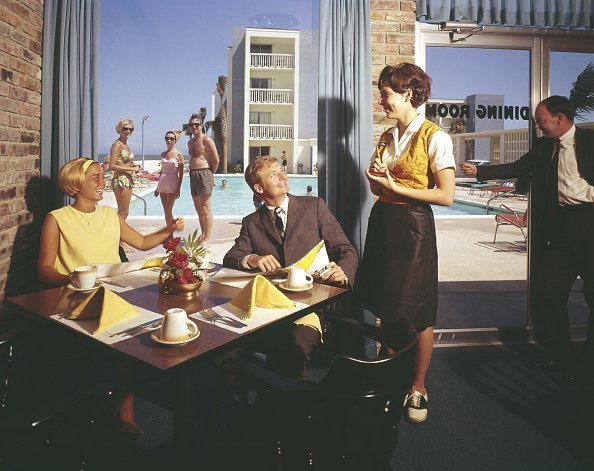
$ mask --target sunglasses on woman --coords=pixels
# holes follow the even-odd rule
[[[176,139],[173,137],[165,137],[165,140],[168,141],[173,141]]]
[[[123,131],[126,132],[133,132],[134,130],[134,128],[132,127],[123,127]]]

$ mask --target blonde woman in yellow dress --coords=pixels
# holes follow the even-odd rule
[[[78,158],[67,163],[59,170],[58,183],[61,189],[75,200],[73,204],[50,212],[45,219],[41,231],[40,247],[37,270],[39,279],[43,282],[56,286],[65,285],[71,281],[69,275],[76,267],[99,263],[120,263],[118,251],[120,240],[140,250],[148,250],[160,244],[175,232],[184,229],[184,218],[176,219],[160,230],[151,234],[143,235],[131,227],[110,207],[96,205],[102,199],[105,183],[102,169],[99,162],[84,158]],[[137,427],[134,414],[133,403],[134,396],[126,371],[122,375],[116,405],[121,431],[136,437],[142,436],[142,430]]]
[[[128,216],[133,187],[133,181],[135,173],[141,169],[140,165],[134,163],[134,156],[128,144],[128,140],[134,131],[134,122],[128,118],[123,118],[116,124],[116,131],[120,137],[111,145],[109,167],[112,172],[112,179],[111,186],[117,202],[118,208],[118,214],[125,220]]]
[[[378,197],[370,215],[364,252],[356,289],[361,305],[381,319],[382,326],[387,327],[397,318],[404,317],[410,320],[419,335],[415,375],[404,404],[406,419],[416,423],[426,420],[428,413],[428,395],[424,384],[433,350],[433,327],[436,323],[437,305],[437,254],[434,219],[430,204],[449,206],[453,201],[455,182],[455,163],[451,138],[436,125],[427,120],[417,109],[429,98],[431,78],[415,64],[403,63],[393,67],[387,65],[380,74],[378,84],[380,95],[379,102],[388,118],[396,121],[396,125],[382,134],[366,174],[372,193]]]

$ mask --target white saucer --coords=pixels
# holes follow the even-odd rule
[[[80,288],[76,285],[73,283],[68,284],[67,287],[72,290],[74,291],[81,292],[85,292],[94,290],[102,286],[102,282],[98,281],[97,281],[93,287],[89,288]]]
[[[290,288],[283,283],[281,283],[278,285],[282,290],[294,292],[298,292],[310,290],[313,286],[313,283],[312,283],[300,288]]]
[[[169,345],[173,346],[178,345],[183,345],[199,337],[200,331],[197,329],[195,333],[186,339],[175,341],[168,341],[160,339],[160,330],[157,330],[151,333],[151,338],[158,343],[165,345]]]
[[[271,283],[276,284],[284,283],[286,282],[286,278],[273,278],[269,280]]]

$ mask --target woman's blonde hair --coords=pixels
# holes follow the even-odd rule
[[[99,162],[83,157],[81,157],[70,161],[61,167],[58,174],[58,185],[64,192],[70,196],[73,196],[81,190],[85,179],[86,172],[91,164]]]
[[[124,126],[129,125],[134,128],[135,127],[134,122],[131,118],[121,118],[116,125],[116,132],[120,135]]]

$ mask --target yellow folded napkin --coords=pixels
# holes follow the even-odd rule
[[[147,260],[144,264],[141,269],[144,269],[156,267],[161,267],[162,265],[162,257],[154,257],[156,258],[151,258]]]
[[[99,324],[93,334],[101,333],[116,324],[132,317],[136,316],[139,312],[138,308],[130,304],[122,298],[105,287],[102,286],[91,294],[78,306],[73,310],[69,318],[78,320],[99,318]]]
[[[243,318],[246,319],[251,317],[256,306],[261,307],[268,308],[291,309],[295,307],[295,303],[288,298],[269,281],[261,275],[258,275],[246,285],[246,286],[228,303],[247,312]]]

